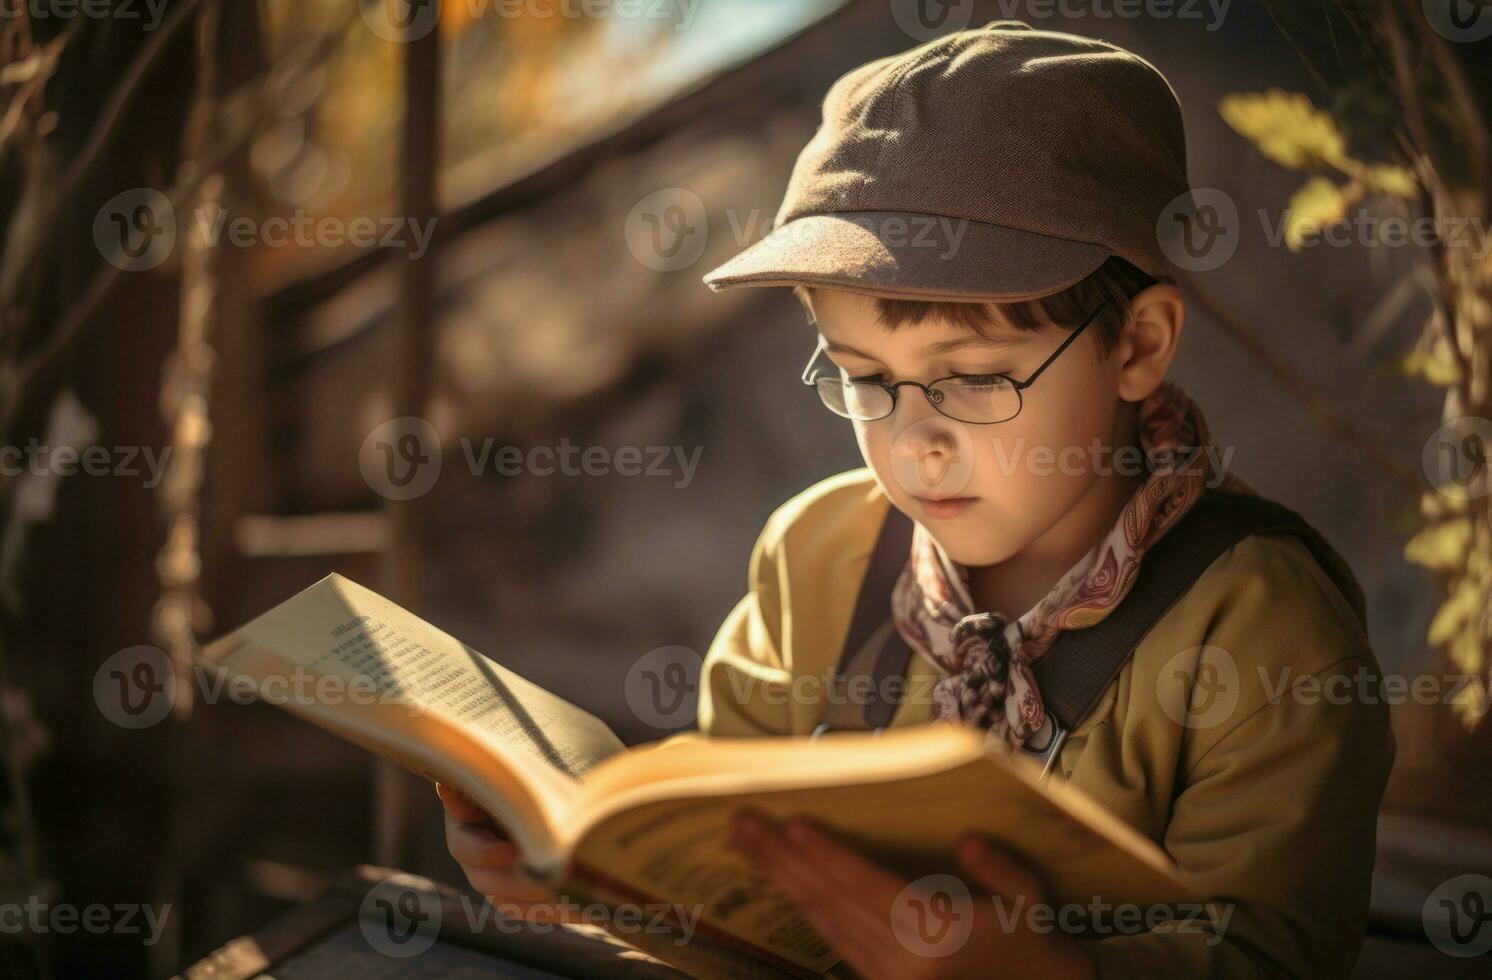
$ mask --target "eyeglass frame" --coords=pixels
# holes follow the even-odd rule
[[[921,389],[928,403],[941,415],[964,424],[991,425],[1010,421],[1019,416],[1024,407],[1023,391],[1031,386],[1040,376],[1106,308],[1107,302],[1101,302],[1024,381],[1018,380],[1003,372],[988,372],[977,377],[1001,377],[1010,383],[1017,396],[1017,412],[1003,419],[987,422],[973,422],[946,415],[932,398],[932,388],[942,382],[968,376],[956,374],[943,377],[926,384],[910,379],[892,383],[871,380],[851,381],[856,384],[872,384],[884,389],[891,397],[891,407],[884,415],[871,419],[849,419],[853,421],[879,421],[894,415],[899,399],[899,388],[907,384]],[[802,383],[810,387],[817,388],[818,375],[810,377],[815,363],[825,351],[825,341],[821,333],[816,348],[801,376]]]

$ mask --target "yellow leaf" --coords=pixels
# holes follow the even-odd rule
[[[1460,570],[1467,557],[1472,543],[1473,525],[1470,517],[1461,517],[1428,526],[1420,531],[1405,544],[1404,555],[1406,560],[1433,570],[1447,572]]]
[[[1400,360],[1400,368],[1406,375],[1422,377],[1431,384],[1441,387],[1450,387],[1459,383],[1461,378],[1459,369],[1455,363],[1445,359],[1435,357],[1423,351],[1410,351]]]
[[[1226,122],[1242,135],[1252,140],[1263,154],[1284,166],[1293,169],[1315,169],[1327,164],[1345,170],[1351,162],[1346,156],[1346,141],[1332,117],[1314,107],[1308,98],[1303,95],[1273,88],[1263,93],[1242,93],[1225,96],[1219,103],[1219,112]]]
[[[1487,692],[1485,686],[1480,678],[1475,678],[1472,683],[1467,685],[1453,704],[1453,711],[1459,718],[1467,731],[1474,731],[1488,710]]]
[[[1451,644],[1454,652],[1464,642],[1462,634],[1468,631],[1475,637],[1477,626],[1476,618],[1481,610],[1482,594],[1474,581],[1468,578],[1462,580],[1452,594],[1441,606],[1433,618],[1428,631],[1428,639],[1431,644],[1438,647]]]
[[[1326,177],[1314,177],[1292,196],[1287,214],[1285,233],[1287,247],[1293,252],[1299,252],[1306,238],[1315,236],[1327,225],[1344,219],[1349,201],[1342,188]]]
[[[1450,661],[1463,672],[1480,676],[1486,665],[1484,645],[1475,622],[1468,624],[1452,638],[1447,649]]]
[[[1384,164],[1378,164],[1365,167],[1359,178],[1375,192],[1405,198],[1414,198],[1418,195],[1419,183],[1412,171],[1403,167]]]

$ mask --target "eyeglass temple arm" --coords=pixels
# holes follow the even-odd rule
[[[1077,328],[1073,330],[1070,334],[1036,370],[1024,381],[1014,382],[1014,386],[1020,391],[1032,385],[1037,379],[1079,335],[1102,311],[1107,303],[1100,303]]]
[[[802,382],[806,385],[812,385],[816,382],[810,378],[815,363],[824,349],[824,340],[821,334],[815,349],[803,371],[801,377]]]

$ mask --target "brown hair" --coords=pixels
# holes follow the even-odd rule
[[[1036,330],[1047,324],[1056,324],[1068,329],[1076,327],[1102,302],[1105,308],[1093,325],[1101,352],[1107,354],[1113,347],[1128,317],[1131,298],[1158,281],[1121,258],[1113,256],[1086,278],[1056,293],[1035,299],[1018,302],[916,300],[879,297],[875,299],[878,323],[890,330],[929,320],[943,321],[982,334],[989,328],[1005,324],[1020,330]],[[810,312],[811,288],[799,285],[792,291]]]

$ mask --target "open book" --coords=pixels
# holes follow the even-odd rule
[[[980,734],[952,724],[921,725],[877,735],[848,733],[809,738],[720,739],[686,735],[630,751],[600,720],[505,669],[388,600],[341,576],[331,575],[201,651],[202,665],[327,729],[430,778],[453,785],[494,816],[520,847],[526,868],[567,894],[701,910],[698,933],[790,973],[813,975],[837,960],[794,909],[727,844],[732,813],[746,804],[779,816],[802,815],[817,819],[880,860],[911,875],[957,870],[953,848],[968,832],[982,832],[1014,849],[1043,872],[1052,902],[1163,904],[1197,901],[1160,849],[1073,788],[1040,782],[1033,762],[988,752]]]

